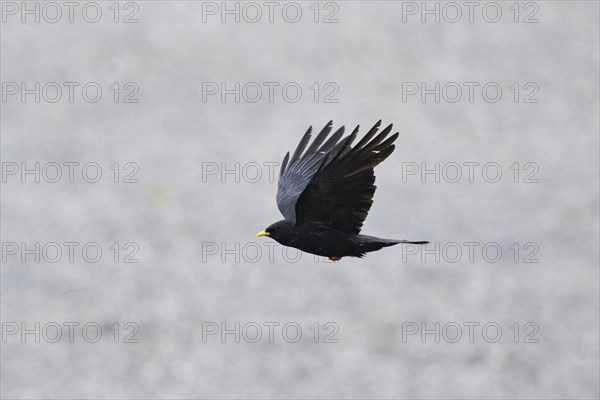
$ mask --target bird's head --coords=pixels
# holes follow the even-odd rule
[[[294,223],[290,221],[286,220],[281,220],[271,225],[264,230],[255,235],[256,237],[267,236],[281,243],[281,240],[285,240],[288,236],[292,234],[294,227]]]

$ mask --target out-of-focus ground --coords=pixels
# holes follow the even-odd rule
[[[221,22],[218,14],[202,21],[202,2],[137,1],[139,24],[114,23],[110,2],[100,2],[104,17],[96,25],[83,20],[31,23],[8,14],[0,33],[2,82],[93,82],[104,88],[101,102],[89,103],[80,98],[52,103],[10,96],[2,104],[2,161],[19,163],[96,162],[103,167],[103,178],[95,184],[80,179],[21,183],[20,175],[7,176],[1,192],[3,243],[98,242],[104,253],[99,263],[86,262],[78,252],[72,264],[65,254],[56,264],[3,253],[1,296],[3,329],[55,322],[63,327],[63,336],[56,344],[30,335],[6,335],[2,344],[2,397],[16,398],[599,398],[598,70],[599,66],[598,2],[536,1],[538,24],[521,21],[536,9],[521,4],[518,24],[509,3],[500,2],[503,13],[499,23],[485,22],[479,5],[470,24],[466,14],[457,23],[403,14],[403,2],[338,2],[337,23],[315,23],[313,2],[300,2],[302,20],[289,24],[281,16],[282,2],[272,22]],[[269,179],[264,162],[280,162],[286,150],[292,150],[309,124],[319,130],[327,121],[367,130],[379,118],[401,132],[395,153],[376,170],[378,190],[363,232],[372,235],[438,242],[440,260],[398,246],[334,264],[304,254],[295,263],[277,246],[269,256],[268,240],[253,235],[281,217],[275,205],[276,182]],[[428,168],[453,162],[499,163],[503,174],[498,183],[488,183],[477,168],[473,184],[465,176],[457,183],[401,174],[424,162]],[[403,82],[458,83],[464,88],[462,99],[455,103],[411,96],[402,102]],[[259,83],[264,96],[256,103],[215,95],[203,102],[203,82]],[[246,327],[239,344],[233,336],[201,336],[206,322]],[[139,183],[113,183],[112,163],[124,163],[137,163]],[[136,242],[138,263],[123,263],[124,249],[115,264],[109,245]],[[123,103],[124,88],[114,103],[112,83],[136,82],[138,103]],[[104,335],[96,344],[83,340],[80,327],[91,321],[101,325]],[[292,344],[282,338],[281,327],[290,321],[302,327],[302,339]],[[504,92],[496,104],[482,99],[481,86],[496,81]],[[280,88],[293,81],[304,91],[296,104],[283,99]],[[481,248],[490,242],[504,251],[497,263],[484,259]],[[433,329],[439,321],[441,337],[405,334],[414,327]],[[138,324],[137,343],[124,343],[126,321]],[[495,344],[483,338],[481,329],[490,322],[489,339],[498,325],[503,331]],[[536,183],[524,183],[528,162],[537,164]],[[538,86],[537,103],[524,103],[531,82]],[[68,339],[64,322],[78,322],[73,344]],[[480,82],[471,104],[464,82]],[[263,328],[257,344],[246,340],[253,335],[252,321]],[[269,103],[264,82],[280,82]],[[267,322],[279,322],[272,344],[268,339]],[[221,162],[228,170],[240,165],[239,184],[234,174],[222,175]],[[336,343],[324,343],[324,336],[337,325]],[[336,9],[319,4],[319,21]],[[479,242],[471,261],[464,243]],[[454,260],[450,243],[457,243],[464,253]],[[462,326],[462,337],[452,344],[455,324]],[[255,162],[262,166],[262,177],[253,183]],[[466,324],[478,322],[472,344]],[[336,103],[323,102],[337,84]],[[318,343],[314,343],[314,322],[320,323]],[[114,323],[119,322],[120,338],[114,343]],[[132,11],[121,4],[120,19]],[[517,184],[511,166],[519,162]],[[516,103],[512,84],[521,85]],[[314,82],[321,88],[315,104]],[[217,175],[205,175],[217,164]]]

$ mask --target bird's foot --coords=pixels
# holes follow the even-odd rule
[[[328,258],[328,259],[335,262],[336,261],[342,260],[340,259],[343,257],[331,256],[329,257]]]

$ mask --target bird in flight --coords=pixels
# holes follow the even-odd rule
[[[308,147],[311,136],[312,126],[304,135],[290,159],[290,152],[286,154],[281,165],[276,199],[278,207],[285,219],[274,223],[255,236],[268,236],[283,245],[338,261],[343,257],[362,257],[367,253],[400,243],[425,244],[429,242],[385,239],[359,234],[373,201],[373,196],[376,190],[374,168],[394,151],[394,142],[398,136],[398,132],[387,138],[392,129],[391,124],[377,134],[381,123],[380,119],[355,146],[351,146],[358,133],[359,125],[349,136],[343,137],[344,125],[329,137],[333,122],[329,122]]]

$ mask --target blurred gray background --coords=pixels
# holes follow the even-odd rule
[[[10,95],[2,105],[2,163],[97,162],[104,169],[101,181],[89,184],[76,174],[74,182],[21,181],[20,175],[8,176],[2,186],[2,243],[98,242],[104,255],[98,263],[64,257],[55,263],[3,254],[1,294],[3,327],[68,322],[100,324],[104,334],[98,343],[88,343],[77,329],[73,344],[64,336],[56,343],[11,334],[2,342],[2,397],[14,398],[599,398],[598,67],[598,1],[542,1],[520,5],[516,24],[513,2],[499,2],[503,15],[497,24],[485,21],[480,3],[470,23],[464,5],[462,19],[454,24],[442,15],[440,22],[404,13],[411,4],[390,1],[321,3],[299,2],[303,17],[296,24],[284,21],[279,4],[271,24],[265,15],[255,23],[202,14],[218,3],[142,1],[130,5],[119,3],[119,23],[114,22],[113,2],[100,2],[102,20],[91,24],[82,18],[80,2],[71,24],[64,15],[57,23],[25,21],[3,7],[1,71],[3,83],[81,82],[72,104],[64,97],[55,103]],[[401,133],[394,154],[376,169],[378,190],[363,233],[384,237],[481,244],[472,262],[464,253],[457,263],[412,255],[399,246],[332,264],[305,254],[292,263],[279,246],[269,258],[267,240],[253,235],[281,217],[275,205],[276,184],[264,174],[258,182],[217,174],[203,177],[203,166],[224,164],[229,168],[280,161],[311,124],[318,130],[331,118],[337,126],[368,128],[380,118]],[[504,174],[498,183],[489,183],[476,174],[474,183],[401,177],[404,163],[498,162]],[[300,341],[288,344],[277,329],[272,343],[264,336],[256,343],[215,335],[202,340],[202,323],[233,324],[296,323],[304,330]],[[472,103],[464,97],[456,103],[411,97],[402,102],[402,82],[481,83]],[[203,82],[281,83],[271,104],[265,91],[257,103],[213,96],[203,101]],[[458,343],[414,335],[403,341],[407,321],[428,326],[479,322],[472,344],[465,327]],[[115,262],[109,245],[137,242],[139,263]],[[114,183],[110,165],[136,163],[138,183]],[[80,87],[96,81],[104,91],[97,104],[82,100]],[[482,99],[481,85],[496,81],[504,91],[496,104]],[[502,338],[494,344],[482,339],[481,327],[491,321],[502,327]],[[484,243],[497,243],[504,250],[499,262],[489,262],[480,255]],[[281,86],[295,81],[304,92],[296,104],[282,98]],[[537,183],[523,183],[525,162],[538,164]],[[126,82],[136,82],[138,103],[123,103]],[[323,343],[326,322],[338,324],[337,343]],[[138,324],[137,343],[124,343],[126,322]],[[528,241],[538,244],[537,263],[523,263]],[[527,81],[538,85],[537,103],[524,103]],[[336,103],[324,103],[327,81],[337,84]],[[524,343],[527,322],[537,325],[536,343]],[[110,326],[119,321],[121,338],[115,344]],[[519,161],[522,174],[516,184],[510,166]],[[116,81],[122,87],[117,104],[109,87]],[[320,323],[320,343],[314,343],[311,325]],[[517,103],[509,87],[517,81],[522,87]],[[121,23],[124,17],[134,11],[139,23]],[[510,247],[516,241],[521,249],[516,263]],[[321,22],[336,9],[337,24]],[[317,103],[310,88],[317,81],[320,91]],[[511,325],[520,323],[517,344]],[[538,23],[522,22],[532,12]]]

